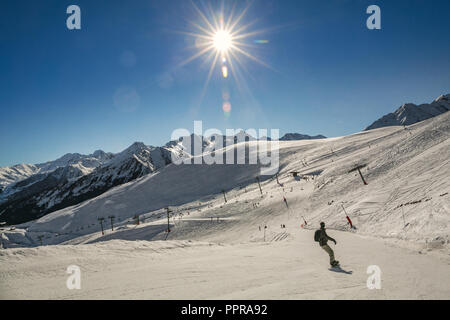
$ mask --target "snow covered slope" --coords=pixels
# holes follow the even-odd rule
[[[35,221],[0,231],[2,246],[10,249],[0,250],[1,288],[0,298],[56,298],[73,299],[124,298],[159,299],[450,299],[450,213],[450,112],[406,127],[395,126],[366,131],[343,137],[316,140],[280,142],[280,171],[277,177],[261,177],[262,195],[256,180],[259,175],[259,165],[168,165],[158,171],[113,188],[99,196],[74,206],[51,213]],[[330,235],[337,239],[337,245],[331,244],[343,270],[328,271],[328,256],[313,240],[313,231],[321,221],[325,221]],[[67,265],[79,265],[82,272],[82,290],[69,290],[65,288]],[[378,265],[382,272],[382,290],[369,290],[366,285],[369,265]],[[170,233],[165,232],[167,228],[166,206],[170,207]],[[367,186],[356,171],[349,172],[359,165]],[[345,215],[350,217],[355,228],[350,228]],[[98,218],[103,218],[104,235]],[[297,177],[292,177],[291,171],[301,172]],[[248,145],[265,143],[252,140]],[[235,145],[223,151],[232,152]],[[140,224],[136,224],[135,216],[139,216]],[[110,221],[113,215],[113,229]]]
[[[389,126],[410,125],[436,116],[446,112],[450,109],[450,94],[446,94],[448,95],[443,95],[434,100],[431,104],[422,104],[418,106],[414,104],[410,103],[403,105],[393,113],[389,113],[376,121],[364,130],[369,130]]]
[[[0,265],[2,269],[0,299],[208,299],[396,299],[450,299],[450,270],[447,259],[435,256],[426,251],[420,254],[413,250],[401,248],[377,239],[364,238],[348,233],[329,231],[332,236],[338,239],[338,245],[331,245],[342,264],[342,270],[330,271],[327,266],[327,255],[318,245],[312,242],[313,232],[300,229],[292,224],[287,224],[287,228],[282,231],[279,226],[270,225],[272,232],[291,234],[289,238],[278,241],[271,237],[264,242],[260,231],[258,241],[235,244],[185,240],[151,241],[135,241],[115,240],[82,245],[49,246],[34,248],[0,250]],[[81,272],[81,290],[68,290],[66,286],[68,265],[79,265]],[[366,268],[370,265],[380,266],[381,272],[381,290],[369,290],[366,285],[368,276]],[[221,224],[205,222],[211,226]]]
[[[349,230],[342,204],[358,229],[349,231],[364,234],[422,241],[439,239],[446,242],[450,233],[449,204],[449,179],[443,178],[450,176],[450,127],[449,114],[447,113],[408,127],[388,127],[359,133],[344,137],[315,140],[280,142],[280,164],[279,181],[287,184],[293,193],[286,194],[290,201],[294,201],[292,209],[314,223],[325,220],[335,229]],[[112,216],[118,221],[126,221],[137,215],[145,215],[150,222],[160,217],[160,210],[167,206],[195,206],[198,201],[203,202],[222,197],[221,191],[238,190],[245,188],[257,188],[256,179],[260,173],[260,165],[175,165],[171,164],[152,174],[114,188],[95,198],[47,215],[31,223],[27,223],[29,235],[47,232],[61,235],[50,238],[49,243],[58,243],[80,236],[90,234],[99,229],[98,218]],[[278,186],[273,177],[260,176],[262,181],[272,181],[265,197],[280,199],[288,190]],[[289,173],[294,170],[303,174],[320,173],[307,181],[303,179],[295,180]],[[364,185],[358,173],[349,171],[358,165],[366,165],[360,171],[369,185]],[[245,214],[245,208],[236,208],[236,214]],[[237,145],[233,145],[222,152],[233,152]],[[264,142],[252,141],[248,144],[259,144]]]

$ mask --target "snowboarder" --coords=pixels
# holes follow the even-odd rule
[[[330,237],[326,234],[325,223],[321,221],[320,225],[320,229],[316,231],[314,236],[314,240],[318,242],[322,249],[326,251],[329,255],[330,259],[330,265],[333,267],[339,266],[339,261],[335,260],[334,253],[327,243],[329,239],[331,242],[332,240],[335,244],[337,244],[336,240]]]

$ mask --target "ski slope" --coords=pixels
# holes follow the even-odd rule
[[[111,190],[79,205],[54,212],[33,222],[2,231],[2,244],[9,249],[0,251],[0,298],[102,299],[107,298],[170,299],[314,299],[321,298],[372,299],[450,299],[449,204],[450,115],[446,113],[407,127],[386,127],[342,137],[317,140],[280,142],[280,170],[277,183],[275,176],[261,177],[262,196],[256,181],[261,168],[257,165],[170,165],[157,172]],[[328,271],[328,256],[313,240],[313,229],[325,220],[329,234],[339,241],[334,251],[345,272]],[[67,265],[79,265],[82,271],[82,290],[68,290],[65,285]],[[371,265],[378,265],[382,271],[382,290],[368,290],[366,268]],[[291,171],[319,174],[306,180],[292,177]],[[364,185],[358,173],[347,173],[357,165],[365,165],[361,172],[368,185]],[[172,210],[169,222],[171,231],[167,233],[166,205]],[[99,217],[104,217],[104,236],[100,230]],[[110,228],[109,216],[115,216],[114,231]],[[347,212],[356,229],[350,229],[346,217]],[[137,214],[141,221],[138,226],[134,221]],[[223,199],[222,190],[226,191],[227,203]],[[232,146],[222,152],[230,152],[237,146]]]
[[[349,233],[328,231],[339,243],[333,247],[344,272],[333,272],[328,269],[328,256],[312,241],[313,231],[300,230],[293,225],[288,225],[286,230],[290,237],[277,241],[277,236],[271,236],[267,242],[257,241],[236,244],[183,240],[153,241],[135,241],[115,240],[82,245],[48,246],[35,248],[2,250],[0,257],[2,272],[0,298],[5,299],[251,299],[448,299],[450,295],[450,272],[449,259],[398,247],[379,239],[365,238]],[[66,268],[73,263],[81,268],[81,290],[68,290],[66,286]],[[367,277],[367,266],[377,264],[381,270],[381,289],[369,290],[366,285]],[[271,233],[281,232],[272,226]]]

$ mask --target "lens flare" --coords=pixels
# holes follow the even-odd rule
[[[230,113],[231,111],[231,105],[227,100],[225,103],[224,101],[222,108],[225,113]]]
[[[227,78],[228,76],[228,70],[227,66],[223,65],[222,68],[222,74],[224,78]]]

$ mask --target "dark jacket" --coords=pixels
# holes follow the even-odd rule
[[[327,235],[325,229],[323,228],[321,228],[321,234],[319,238],[319,245],[322,246],[326,245],[328,241],[329,240],[335,242],[335,240]]]

